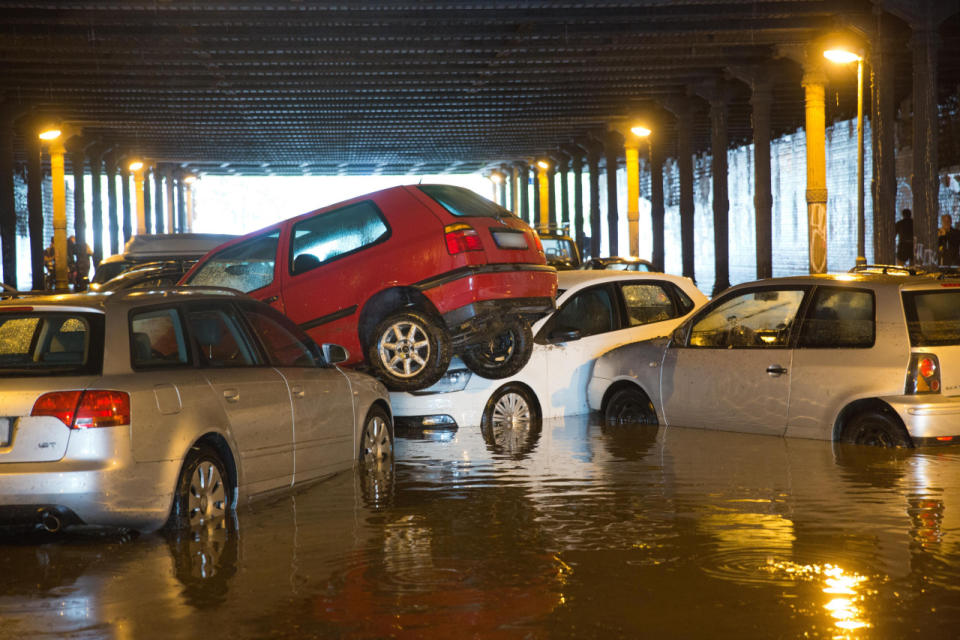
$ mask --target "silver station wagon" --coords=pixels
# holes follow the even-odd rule
[[[50,531],[72,524],[115,525],[150,531],[166,526],[175,529],[209,526],[245,499],[312,481],[362,462],[377,464],[392,457],[392,424],[386,388],[372,377],[332,366],[347,356],[337,345],[317,346],[284,316],[264,304],[230,291],[207,288],[179,288],[162,291],[135,291],[112,294],[79,294],[16,299],[0,305],[0,523],[35,523]]]
[[[674,331],[671,338],[631,344],[605,354],[597,362],[587,389],[590,408],[603,412],[607,422],[634,422],[762,433],[892,447],[903,447],[960,442],[960,280],[908,276],[846,274],[772,279],[735,286],[704,307]]]

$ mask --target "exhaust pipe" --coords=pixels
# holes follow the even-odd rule
[[[40,514],[39,523],[40,527],[47,532],[51,533],[55,533],[59,531],[62,525],[60,517],[56,513],[49,511],[44,511]]]

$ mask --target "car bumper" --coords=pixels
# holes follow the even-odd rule
[[[423,395],[401,392],[390,393],[391,404],[398,427],[414,430],[451,430],[468,427],[479,427],[482,421],[482,411],[488,399],[489,391],[475,392],[465,390]]]
[[[159,529],[167,520],[179,469],[178,461],[139,463],[132,460],[128,428],[113,427],[72,431],[66,453],[60,460],[52,462],[25,462],[0,464],[0,518],[6,517],[16,523],[33,512],[39,518],[44,510],[66,514],[65,524],[71,523],[129,527],[144,531]]]
[[[911,437],[917,445],[960,443],[960,396],[916,395],[918,396],[899,396],[883,398],[898,414],[903,421]]]
[[[522,313],[544,313],[553,309],[557,286],[556,270],[545,265],[509,264],[495,264],[461,268],[423,282],[416,285],[431,301],[442,315],[456,322],[458,309],[463,317],[462,321],[470,319],[469,306],[482,302],[497,302],[497,309],[515,308]]]

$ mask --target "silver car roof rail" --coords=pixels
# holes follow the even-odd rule
[[[225,294],[238,297],[247,297],[244,292],[229,287],[201,285],[197,286],[193,285],[180,286],[166,287],[156,290],[140,288],[141,289],[127,289],[109,295],[109,301],[121,301],[139,295],[155,292],[165,296],[169,294],[197,294],[210,293]]]

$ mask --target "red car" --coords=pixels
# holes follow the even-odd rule
[[[540,240],[530,227],[507,210],[466,189],[444,185],[417,185],[390,188],[307,213],[231,241],[210,252],[183,277],[183,284],[224,286],[238,289],[275,306],[305,329],[319,343],[336,343],[346,347],[351,355],[347,363],[364,363],[393,390],[415,390],[433,385],[444,373],[454,352],[478,375],[497,379],[514,374],[528,361],[532,347],[531,320],[553,309],[557,285],[556,270],[547,265]]]

